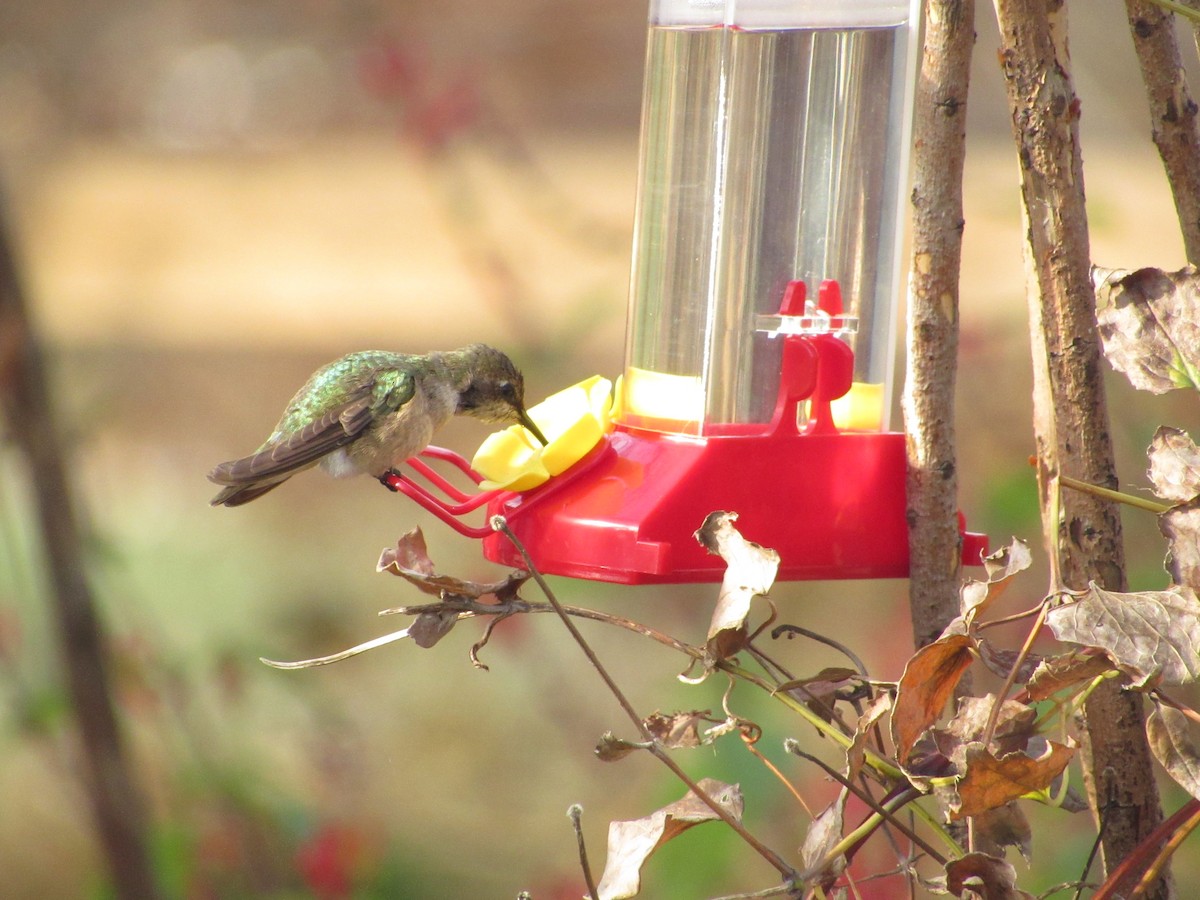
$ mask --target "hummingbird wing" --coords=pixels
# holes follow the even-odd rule
[[[207,477],[215,483],[230,486],[276,484],[298,471],[312,465],[328,454],[353,442],[380,416],[397,410],[415,395],[415,378],[401,369],[386,369],[374,373],[372,378],[347,389],[341,398],[342,402],[296,430],[281,428],[253,455],[218,464]],[[285,414],[281,427],[292,417],[305,411],[292,408]]]

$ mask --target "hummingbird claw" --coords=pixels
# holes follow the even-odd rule
[[[393,483],[393,479],[399,480],[403,478],[400,472],[393,468],[388,470],[382,475],[378,477],[379,482],[390,491],[394,493],[400,490]]]

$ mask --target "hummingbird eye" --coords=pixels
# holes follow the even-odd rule
[[[511,382],[505,381],[500,383],[499,388],[500,393],[503,398],[511,402],[515,402],[517,398],[517,393],[515,385]]]

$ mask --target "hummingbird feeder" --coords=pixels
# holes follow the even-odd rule
[[[625,365],[612,408],[580,419],[596,438],[560,472],[549,462],[558,440],[534,408],[530,414],[551,437],[544,483],[528,489],[519,482],[471,496],[459,491],[418,460],[412,463],[447,499],[405,477],[392,483],[463,533],[481,538],[488,559],[522,568],[523,560],[504,535],[464,525],[457,517],[485,505],[489,515],[503,515],[542,572],[627,584],[720,581],[726,565],[691,537],[712,510],[736,511],[743,534],[779,552],[781,580],[907,577],[906,436],[887,430],[900,280],[901,211],[907,178],[919,0],[651,0]],[[985,536],[965,533],[962,560],[978,564]],[[433,449],[478,482],[483,480],[460,457]],[[587,382],[579,387],[592,407],[606,391]]]

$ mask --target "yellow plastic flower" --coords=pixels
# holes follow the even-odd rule
[[[556,393],[528,410],[530,417],[550,442],[544,448],[522,425],[514,425],[490,435],[482,444],[472,460],[472,467],[486,478],[481,487],[485,489],[500,488],[517,492],[530,490],[570,467],[594,447],[611,427],[612,416],[611,381],[597,375]]]

